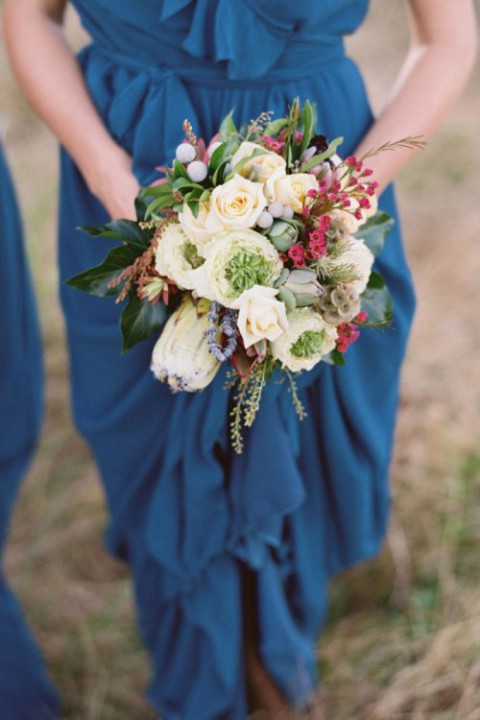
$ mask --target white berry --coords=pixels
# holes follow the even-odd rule
[[[292,208],[290,206],[286,205],[283,208],[282,218],[283,217],[289,219],[293,218],[294,214],[294,212]]]
[[[207,165],[203,161],[195,160],[188,165],[187,170],[188,175],[190,179],[194,182],[200,183],[206,178],[208,173],[208,169]]]
[[[196,150],[194,146],[188,143],[181,143],[176,149],[175,155],[177,160],[183,164],[187,164],[192,162],[196,156]]]
[[[274,201],[275,202],[271,202],[268,206],[268,210],[271,215],[275,218],[283,217],[284,213],[284,207],[281,203]]]
[[[260,228],[265,229],[269,228],[273,223],[274,219],[272,215],[269,211],[266,210],[262,212],[257,221],[257,224]]]

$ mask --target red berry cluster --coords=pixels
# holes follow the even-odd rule
[[[336,343],[336,348],[340,353],[344,353],[352,343],[353,344],[357,340],[360,334],[360,329],[358,326],[365,322],[368,316],[368,315],[365,311],[361,311],[355,318],[353,323],[343,323],[337,327],[338,337]]]

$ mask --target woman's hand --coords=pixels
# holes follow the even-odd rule
[[[4,14],[5,37],[11,63],[24,92],[34,108],[50,127],[73,158],[91,191],[105,206],[111,216],[135,219],[134,200],[138,190],[138,184],[132,172],[130,157],[111,137],[96,109],[85,85],[79,65],[64,39],[61,26],[66,0],[6,0]]]
[[[112,218],[136,219],[134,201],[139,189],[139,184],[131,169],[132,163],[130,155],[119,146],[113,146],[93,163],[83,171],[84,177],[91,192],[98,198]]]

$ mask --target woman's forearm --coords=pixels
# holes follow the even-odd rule
[[[434,7],[432,0],[412,0],[412,46],[388,103],[355,152],[358,157],[370,150],[382,146],[385,142],[398,140],[407,136],[421,136],[425,141],[436,131],[462,90],[474,63],[476,52],[475,16],[469,0],[457,0],[453,3],[461,17],[454,17],[455,13],[450,7],[444,13],[445,3]],[[386,151],[368,159],[367,165],[373,169],[381,191],[418,150],[412,149],[399,149],[392,152]],[[452,30],[448,23],[455,20],[456,28]],[[437,16],[433,19],[432,11],[436,11]]]
[[[120,172],[123,179],[119,204],[123,206],[123,215],[133,215],[133,201],[138,185],[131,174],[129,156],[113,140],[104,125],[90,97],[77,62],[64,38],[61,25],[65,0],[6,0],[4,22],[6,43],[12,67],[25,94],[36,111],[50,127],[75,161],[92,192],[108,205],[110,201],[107,188],[112,179],[112,171]],[[112,214],[121,210],[114,201],[109,210]]]

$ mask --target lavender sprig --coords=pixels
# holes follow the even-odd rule
[[[236,348],[239,334],[237,326],[238,311],[226,308],[221,318],[220,313],[224,310],[223,306],[217,302],[212,302],[210,309],[207,315],[210,324],[206,331],[206,337],[210,351],[218,361],[222,363],[230,359]],[[228,338],[225,347],[216,341],[218,329]]]

